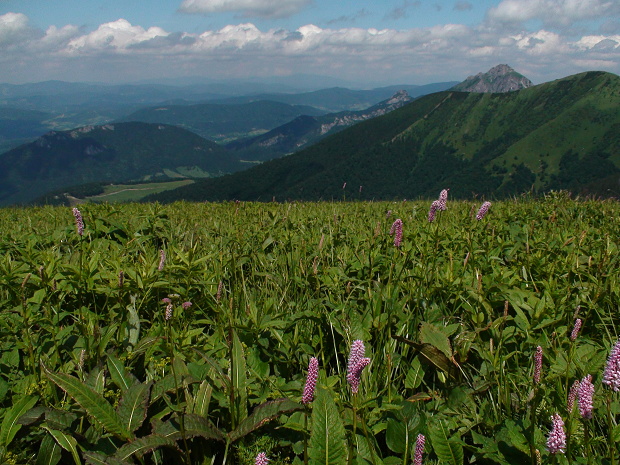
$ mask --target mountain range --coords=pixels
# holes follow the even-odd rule
[[[442,188],[450,188],[453,197],[505,197],[528,191],[545,191],[551,189],[568,189],[600,195],[617,195],[620,167],[620,77],[606,72],[588,72],[509,93],[481,93],[446,91],[429,94],[385,115],[362,122],[329,137],[291,156],[273,160],[239,173],[202,181],[147,198],[164,202],[182,199],[195,201],[296,199],[311,200],[341,199],[347,193],[341,188],[346,181],[351,193],[347,198],[376,199],[435,197]]]

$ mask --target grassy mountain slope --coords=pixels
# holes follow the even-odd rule
[[[198,183],[152,197],[163,202],[179,199],[198,200],[217,200],[234,199],[247,200],[320,199],[343,198],[342,184],[347,181],[350,191],[349,197],[369,199],[426,196],[433,197],[444,187],[450,187],[452,196],[469,197],[473,194],[502,197],[534,188],[540,190],[566,188],[600,193],[600,186],[617,184],[620,160],[620,77],[602,72],[588,72],[515,92],[502,94],[467,93],[446,91],[428,95],[386,115],[356,125],[289,157],[268,162],[244,172]]]
[[[301,115],[318,115],[324,112],[308,106],[289,105],[284,103],[268,101],[258,101],[244,104],[205,104],[160,106],[141,109],[123,118],[122,121],[134,121],[170,124],[185,128],[202,136],[217,141],[226,141],[254,134],[262,133],[288,122]]]
[[[240,164],[218,145],[186,130],[172,126],[141,123],[119,123],[114,125],[88,126],[70,131],[50,132],[31,143],[20,146],[0,156],[0,205],[27,202],[43,194],[60,188],[93,182],[113,181],[117,182],[140,179],[173,177],[191,173],[196,176],[219,175],[241,169]]]

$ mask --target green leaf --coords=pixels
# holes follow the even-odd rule
[[[462,445],[459,438],[449,438],[449,431],[444,421],[440,419],[429,425],[429,433],[434,451],[441,463],[453,465],[462,465],[464,457]]]
[[[405,384],[406,389],[415,389],[419,387],[423,380],[425,373],[421,364],[418,357],[416,357],[411,364],[411,367],[406,375]]]
[[[451,358],[452,356],[452,348],[448,336],[442,332],[442,330],[434,325],[426,322],[423,322],[420,327],[419,333],[420,341],[425,344],[429,344],[440,350],[446,357]]]
[[[232,386],[235,396],[235,405],[230,407],[234,409],[236,415],[236,421],[233,421],[235,425],[247,417],[247,387],[246,364],[242,343],[234,331],[232,345],[231,376]]]
[[[140,327],[140,318],[138,312],[136,308],[136,301],[137,295],[133,293],[130,297],[130,305],[126,306],[128,313],[127,320],[128,324],[127,333],[127,340],[129,345],[131,350],[137,343],[139,339]]]
[[[119,417],[128,431],[135,432],[142,424],[146,416],[149,394],[152,383],[140,383],[132,386],[125,391],[119,403],[117,410]]]
[[[162,446],[175,447],[175,442],[170,438],[163,437],[158,435],[151,435],[137,439],[125,445],[118,449],[114,456],[115,459],[123,461],[136,454],[140,457],[149,452]]]
[[[390,418],[387,420],[386,437],[386,445],[394,452],[400,454],[404,454],[408,447],[409,442],[408,429],[405,422]]]
[[[223,442],[226,438],[225,435],[206,418],[193,414],[186,414],[183,416],[185,437],[194,437],[198,436],[207,439],[212,439]],[[164,422],[160,421],[156,421],[152,422],[153,428],[153,433],[159,436],[165,437],[175,441],[182,439],[180,419],[178,415],[174,414],[170,419]]]
[[[0,446],[8,446],[11,442],[16,434],[22,426],[18,421],[20,417],[30,410],[35,405],[38,400],[38,396],[24,396],[15,403],[6,413],[0,429]]]
[[[108,353],[107,362],[108,369],[110,373],[110,376],[113,382],[120,388],[123,393],[133,385],[137,383],[136,378],[130,373],[126,369],[122,363],[115,357],[110,353]]]
[[[266,402],[256,407],[250,416],[249,416],[233,431],[229,433],[230,442],[234,442],[283,414],[304,409],[303,405],[284,398]]]
[[[77,449],[77,441],[72,437],[61,431],[49,428],[45,428],[53,437],[60,447],[61,447],[72,454],[74,461],[77,465],[81,465],[81,461]]]
[[[133,436],[131,432],[126,429],[120,418],[111,405],[106,401],[104,397],[93,390],[74,377],[63,373],[54,373],[50,371],[43,365],[44,371],[47,377],[61,388],[81,406],[85,409],[86,413],[94,420],[101,424],[108,432],[113,434],[124,440],[130,440]]]
[[[345,430],[336,405],[332,397],[331,393],[322,388],[318,388],[313,403],[311,436],[309,446],[309,456],[311,465],[342,465],[346,460],[345,435]]]
[[[55,465],[60,461],[61,457],[61,452],[60,447],[51,434],[46,434],[40,444],[35,465]]]
[[[196,394],[194,398],[193,409],[193,413],[202,416],[206,417],[208,414],[211,397],[213,390],[212,386],[205,380],[200,385]]]

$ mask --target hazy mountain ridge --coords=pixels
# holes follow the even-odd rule
[[[34,141],[7,152],[0,157],[0,205],[28,202],[46,193],[63,187],[94,182],[112,181],[117,182],[144,179],[162,179],[190,174],[196,177],[216,176],[239,170],[244,167],[222,147],[182,128],[160,124],[134,123],[117,123],[100,126],[88,126],[68,131],[52,131]]]
[[[470,93],[446,91],[428,95],[386,115],[357,124],[291,156],[271,161],[240,173],[202,182],[150,198],[159,201],[185,200],[250,200],[293,199],[316,200],[343,197],[342,183],[348,182],[351,197],[363,199],[415,198],[419,196],[435,196],[440,189],[450,186],[452,197],[469,197],[473,194],[499,197],[513,195],[533,188],[539,191],[562,188],[600,193],[596,188],[610,183],[617,186],[620,163],[620,77],[609,73],[589,72],[510,93]]]

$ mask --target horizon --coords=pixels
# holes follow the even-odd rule
[[[588,71],[620,72],[620,3],[606,0],[533,0],[433,1],[391,0],[377,4],[369,0],[347,0],[336,4],[323,0],[166,0],[145,8],[142,2],[116,0],[85,2],[77,0],[61,0],[57,2],[6,0],[0,2],[0,82],[11,84],[38,83],[52,80],[109,85],[196,79],[207,81],[257,81],[294,82],[301,78],[335,83],[314,88],[340,86],[345,87],[374,88],[401,84],[422,85],[440,82],[459,81],[504,63],[537,84]]]

